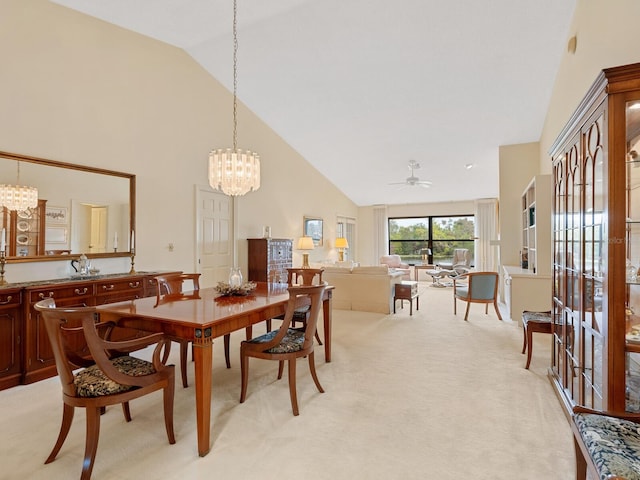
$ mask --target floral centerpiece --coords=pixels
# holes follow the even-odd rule
[[[256,287],[256,283],[252,282],[245,282],[237,286],[233,286],[226,282],[220,281],[215,288],[217,292],[224,296],[245,296],[252,292]]]

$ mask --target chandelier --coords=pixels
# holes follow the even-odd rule
[[[227,195],[238,196],[257,190],[260,186],[260,159],[257,153],[237,148],[237,51],[238,47],[237,32],[237,2],[234,0],[233,7],[233,149],[215,149],[210,152],[209,159],[209,182],[212,188],[220,190]]]
[[[23,211],[37,207],[38,203],[38,191],[36,187],[23,186],[19,185],[20,181],[20,162],[17,162],[17,180],[16,185],[0,184],[0,206],[5,207],[9,210]]]

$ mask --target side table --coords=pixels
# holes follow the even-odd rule
[[[413,299],[416,299],[416,310],[419,310],[419,305],[418,282],[414,281],[402,281],[402,282],[395,284],[394,297],[394,315],[396,312],[396,300],[401,299],[401,308],[403,308],[403,304],[404,300],[408,300],[410,304],[410,316],[412,314]]]

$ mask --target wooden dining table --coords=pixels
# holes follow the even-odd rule
[[[154,332],[162,332],[168,335],[193,342],[193,351],[195,366],[195,388],[198,452],[201,457],[207,455],[211,448],[210,434],[211,424],[211,408],[213,340],[235,331],[248,328],[247,335],[251,335],[251,325],[283,315],[289,297],[286,284],[258,282],[256,289],[246,296],[222,296],[213,288],[200,289],[199,297],[158,304],[155,296],[97,306],[101,320],[117,322],[121,326]],[[332,285],[325,289],[323,300],[324,342],[325,362],[331,362]]]

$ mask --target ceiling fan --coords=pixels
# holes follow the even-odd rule
[[[420,168],[420,164],[414,160],[409,160],[408,167],[411,172],[410,176],[406,178],[404,182],[397,182],[389,183],[389,185],[401,185],[416,186],[420,186],[424,188],[428,188],[432,185],[432,181],[421,180],[416,175],[415,177],[414,171]]]

